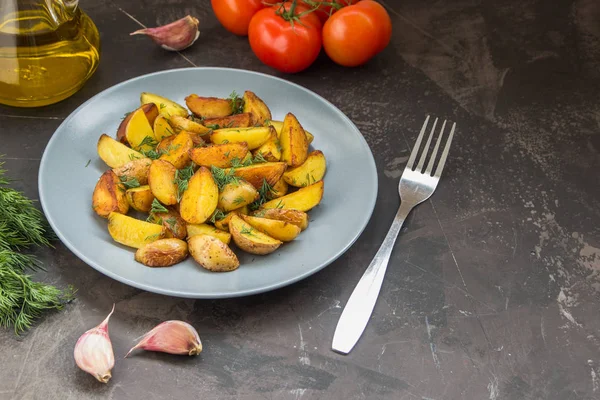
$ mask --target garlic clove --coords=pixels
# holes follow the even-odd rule
[[[130,353],[139,348],[149,351],[153,351],[162,352],[179,355],[198,355],[202,350],[202,345],[197,331],[189,324],[185,322],[176,320],[170,320],[160,324],[144,335],[138,344],[137,344],[127,353],[125,357],[129,356]]]
[[[158,27],[141,29],[131,33],[130,35],[142,34],[148,36],[156,43],[165,49],[171,51],[177,51],[182,50],[192,45],[198,38],[200,33],[198,29],[199,19],[189,16],[185,17],[169,24]]]
[[[106,384],[112,376],[111,371],[114,366],[114,355],[108,331],[108,322],[115,309],[114,303],[112,310],[102,323],[95,327],[85,332],[78,340],[75,346],[74,353],[75,362],[80,369],[92,375],[99,381]]]

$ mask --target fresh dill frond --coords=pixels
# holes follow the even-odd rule
[[[255,156],[252,160],[252,164],[259,163],[266,163],[267,161],[264,157],[262,153],[261,152],[257,152]]]
[[[249,228],[245,226],[240,230],[240,234],[251,236],[255,236],[254,232],[254,228],[250,227]]]
[[[249,208],[254,211],[258,209],[265,203],[270,200],[274,191],[273,187],[268,183],[266,179],[263,178],[263,182],[261,186],[258,191],[259,195],[258,199],[249,205]]]
[[[213,130],[220,129],[220,126],[217,124],[207,124],[209,125],[204,125],[208,128]]]
[[[140,147],[146,145],[153,147],[155,147],[157,144],[156,139],[150,136],[145,136],[144,138],[139,144]]]
[[[228,97],[231,103],[232,115],[239,114],[243,112],[244,103],[243,98],[239,96],[235,90],[234,90]]]
[[[156,198],[154,198],[152,203],[150,212],[151,214],[162,213],[168,213],[169,211],[166,207],[161,204]]]
[[[189,166],[182,169],[176,171],[174,183],[176,184],[178,189],[177,194],[177,201],[180,201],[182,196],[183,192],[187,189],[189,180],[194,174],[193,164],[190,164]]]
[[[214,224],[217,221],[224,219],[226,216],[226,214],[221,210],[217,208],[210,218],[210,222]]]
[[[239,178],[235,174],[234,170],[230,168],[227,172],[225,169],[219,168],[213,165],[211,168],[211,172],[216,183],[221,192],[225,186],[230,183],[239,184]]]
[[[157,234],[150,235],[145,237],[144,240],[151,240],[158,239],[161,235],[161,233],[155,233]]]
[[[239,205],[245,202],[245,198],[244,197],[240,195],[233,200],[233,204],[235,205]]]
[[[136,188],[141,186],[137,178],[133,177],[129,177],[125,175],[123,175],[119,177],[119,178],[121,182],[126,189]]]

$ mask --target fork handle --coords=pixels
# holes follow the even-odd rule
[[[332,349],[345,354],[350,352],[361,336],[370,318],[379,294],[394,245],[404,221],[414,206],[403,202],[400,206],[389,230],[382,244],[352,293],[343,311],[336,327],[333,339]]]

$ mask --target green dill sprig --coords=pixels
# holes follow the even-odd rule
[[[154,198],[152,203],[150,212],[151,214],[162,213],[168,213],[169,211],[166,207],[161,204],[156,198]]]
[[[235,90],[228,97],[231,103],[232,111],[233,115],[242,113],[243,111],[244,103],[243,98],[239,96]]]
[[[214,224],[217,221],[219,221],[225,218],[226,216],[226,214],[221,210],[217,208],[210,218],[210,222]]]
[[[154,147],[158,144],[154,137],[149,136],[145,136],[143,140],[140,142],[138,146],[141,147],[145,145],[152,146],[150,147]]]
[[[234,170],[230,169],[227,171],[224,169],[217,167],[213,165],[211,168],[211,172],[216,183],[221,192],[225,186],[230,183],[239,184],[239,178],[234,174]]]
[[[4,163],[0,162],[0,327],[13,327],[15,334],[19,335],[30,328],[35,321],[47,310],[59,310],[63,308],[65,303],[74,298],[75,290],[70,286],[64,290],[48,284],[33,281],[30,275],[26,274],[25,270],[44,270],[41,263],[34,255],[21,253],[22,250],[28,250],[34,247],[52,247],[51,241],[57,239],[40,210],[35,207],[34,202],[27,198],[24,194],[9,187],[10,181],[5,176],[6,171],[2,167]]]
[[[252,232],[254,232],[254,228],[253,227],[249,227],[249,228],[245,226],[240,230],[240,234],[251,236],[257,236]]]
[[[125,175],[123,175],[119,177],[119,178],[121,182],[126,189],[136,188],[141,186],[137,178],[133,177],[129,177]]]
[[[263,182],[261,186],[258,191],[259,195],[258,199],[249,205],[249,208],[254,211],[258,209],[265,203],[271,199],[274,191],[273,187],[268,183],[266,179],[263,178]]]
[[[187,188],[188,186],[189,179],[193,176],[194,172],[193,164],[190,164],[189,166],[182,169],[176,171],[174,183],[177,185],[177,201],[180,201],[183,193]]]

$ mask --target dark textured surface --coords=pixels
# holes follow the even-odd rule
[[[345,70],[322,57],[308,71],[286,78],[325,96],[350,117],[363,132],[376,158],[380,188],[374,216],[361,238],[342,258],[321,272],[295,285],[262,295],[230,300],[192,301],[141,292],[100,275],[59,244],[56,250],[39,253],[49,270],[37,278],[58,284],[73,283],[79,290],[78,299],[61,312],[48,315],[26,335],[16,339],[11,331],[0,330],[1,375],[0,398],[31,399],[170,399],[193,398],[218,399],[600,399],[600,145],[600,3],[593,0],[565,1],[434,2],[385,0],[395,25],[391,46],[365,67]],[[100,5],[85,0],[82,5],[100,28],[103,58],[99,70],[79,93],[59,104],[41,109],[0,108],[0,135],[10,174],[28,195],[37,197],[37,171],[43,150],[57,125],[82,102],[98,92],[121,81],[148,72],[187,66],[222,66],[244,68],[283,76],[256,61],[245,39],[228,34],[215,20],[207,0],[115,0]],[[383,239],[399,202],[395,186],[426,112],[458,121],[459,128],[443,179],[432,200],[414,209],[398,241],[377,307],[364,336],[350,356],[330,352],[332,334],[342,307]],[[165,319],[186,319],[199,329],[205,349],[200,357],[188,358],[149,353],[122,360],[133,339]],[[117,311],[109,325],[117,359],[111,383],[103,386],[75,367],[71,352],[78,336],[104,318],[114,301]],[[198,42],[180,55],[163,51],[144,38],[127,35],[141,24],[155,26],[188,14],[199,17],[202,34]]]

